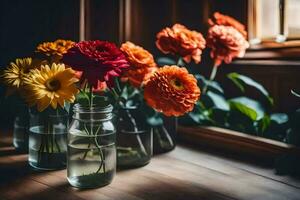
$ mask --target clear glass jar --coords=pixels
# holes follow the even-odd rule
[[[164,115],[163,120],[163,124],[156,127],[153,127],[153,150],[154,154],[156,154],[168,152],[172,150],[176,147],[177,129],[177,118],[175,117],[165,117]]]
[[[16,105],[16,109],[15,113],[16,113],[14,121],[13,132],[13,144],[15,148],[18,152],[25,153],[29,152],[28,151],[28,145],[29,131],[28,133],[29,127],[29,110],[27,105],[23,103],[19,103]]]
[[[152,136],[152,129],[147,125],[145,115],[144,117],[143,112],[136,107],[129,108],[121,108],[118,113],[117,139],[117,163],[118,167],[123,168],[128,168],[144,166],[150,162],[152,155],[152,151],[153,147],[152,142],[153,141]]]
[[[67,141],[68,121],[68,114],[65,110],[61,109],[54,110],[49,108],[42,112],[38,112],[35,108],[30,110],[30,118],[29,141],[29,164],[33,167],[40,170],[53,170],[58,169],[65,168],[66,164]]]
[[[80,188],[94,188],[103,186],[111,183],[116,172],[116,148],[115,144],[116,136],[116,129],[113,120],[113,106],[109,104],[104,106],[99,106],[95,105],[91,107],[78,104],[75,104],[73,108],[74,113],[72,123],[71,121],[68,138],[67,174],[68,180],[72,186]]]

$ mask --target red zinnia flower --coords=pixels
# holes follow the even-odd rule
[[[123,70],[130,66],[124,54],[117,48],[115,44],[105,41],[96,40],[94,41],[83,41],[76,44],[70,49],[69,49],[67,53],[63,55],[62,61],[66,64],[70,66],[75,70],[83,72],[82,77],[88,80],[89,84],[90,84],[96,88],[98,83],[98,80],[102,82],[106,82],[110,86],[112,86],[114,77],[120,76]]]

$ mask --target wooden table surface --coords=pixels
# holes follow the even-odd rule
[[[175,150],[171,152],[153,157],[150,164],[141,168],[119,171],[111,184],[103,188],[86,190],[81,190],[71,187],[68,183],[66,177],[66,170],[46,172],[38,172],[31,170],[27,163],[27,155],[16,153],[11,145],[11,138],[2,134],[0,137],[0,200],[36,200],[54,200],[85,199],[91,200],[95,199],[104,200],[191,200],[239,199],[272,200],[300,199],[300,181],[289,177],[275,175],[273,170],[246,163],[230,158],[209,153],[186,146],[177,146]]]

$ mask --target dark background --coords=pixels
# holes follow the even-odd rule
[[[79,41],[79,0],[0,0],[0,67],[2,69],[11,61],[18,57],[30,56],[38,44],[44,41],[51,41],[61,38]],[[166,26],[171,26],[176,22],[184,24],[189,28],[199,31],[206,35],[207,27],[207,19],[215,11],[230,15],[247,25],[247,0],[141,0],[132,0],[131,3],[130,33],[127,39],[146,48],[156,56],[162,55],[155,46],[155,41],[156,33]],[[275,102],[275,106],[274,111],[286,112],[290,112],[300,107],[300,101],[289,93],[291,88],[300,91],[300,66],[295,64],[291,65],[287,64],[278,65],[276,62],[266,65],[263,58],[259,63],[245,62],[243,64],[235,63],[225,66],[221,66],[216,79],[220,81],[227,92],[227,96],[234,96],[239,94],[224,78],[226,73],[236,71],[250,76],[263,84],[274,98]],[[120,32],[120,4],[127,0],[86,0],[86,6],[87,13],[86,17],[87,21],[86,33],[87,39],[94,39],[107,40],[117,43],[118,45],[126,39]],[[13,116],[14,102],[4,97],[4,89],[1,85],[0,92],[0,107],[1,111],[0,120],[0,128],[10,128]],[[211,69],[211,64],[208,58],[208,52],[206,51],[200,64],[192,66],[195,70],[207,76]],[[258,98],[257,94],[250,92],[249,95]]]

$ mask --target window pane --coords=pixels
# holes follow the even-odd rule
[[[257,1],[258,5],[257,6],[257,14],[258,30],[257,28],[258,37],[263,39],[272,38],[276,37],[279,33],[280,28],[279,13],[279,0],[263,0],[261,1]]]
[[[287,7],[286,12],[287,10],[288,28],[288,33],[289,37],[300,37],[300,0],[291,0],[287,1]]]

